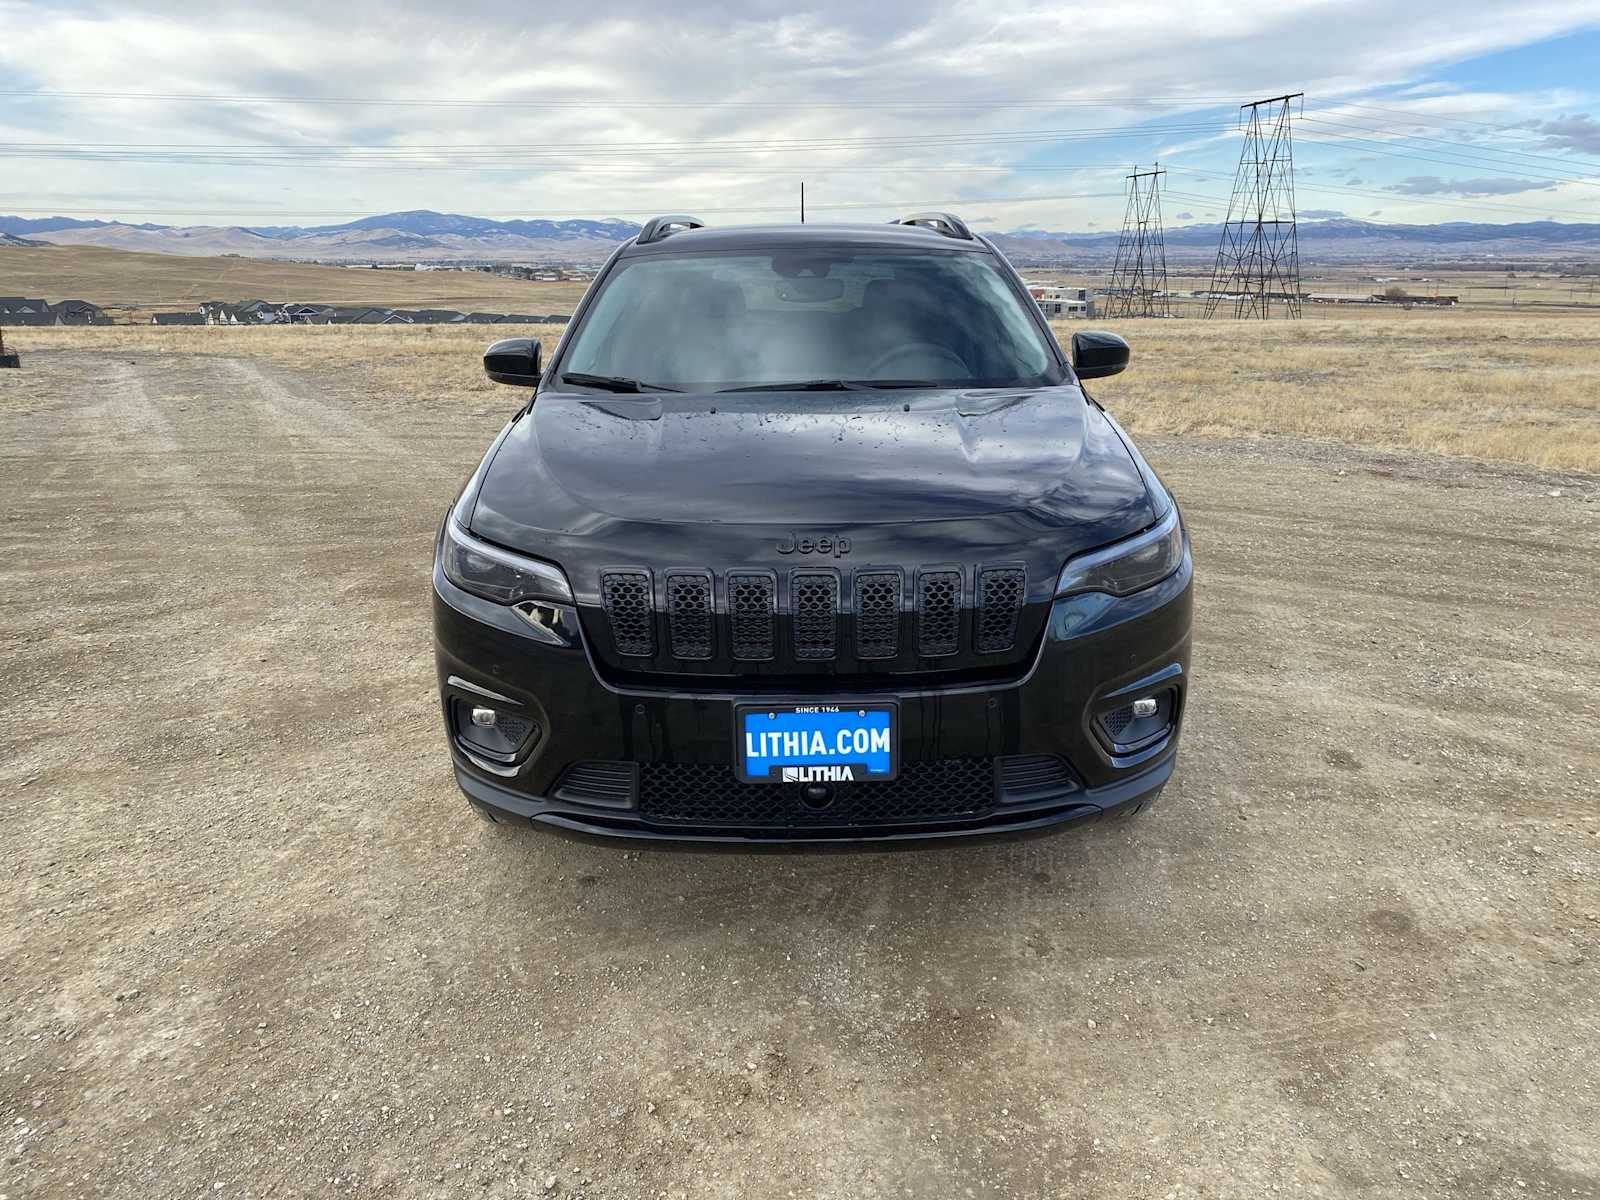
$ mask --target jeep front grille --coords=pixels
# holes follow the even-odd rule
[[[713,644],[712,579],[709,572],[669,572],[666,578],[666,587],[671,650],[673,657],[690,660],[711,658]]]
[[[826,664],[874,663],[886,671],[917,670],[922,659],[954,659],[963,653],[989,655],[1016,650],[1026,597],[1026,576],[1021,565],[998,565],[969,570],[940,566],[905,572],[889,568],[865,568],[854,573],[802,568],[785,574],[753,568],[721,572],[673,568],[656,577],[643,569],[603,571],[599,596],[615,654],[623,659],[642,659],[639,669],[672,670],[671,663],[704,663],[714,672],[737,671],[737,664],[776,664],[770,673],[781,673],[786,662],[796,669],[826,669]]]
[[[776,578],[772,572],[734,572],[727,576],[727,602],[731,632],[731,652],[735,659],[748,662],[770,661],[775,655]]]
[[[978,589],[976,644],[980,653],[993,653],[1009,649],[1014,644],[1024,588],[1024,571],[1019,568],[996,568],[980,571]]]
[[[607,572],[602,575],[602,589],[605,607],[611,624],[613,639],[620,654],[637,656],[649,656],[654,654],[654,624],[650,574],[642,572]]]
[[[855,577],[856,656],[864,660],[893,658],[898,654],[901,604],[901,579],[898,572],[859,572]]]
[[[793,636],[795,657],[799,659],[831,659],[835,657],[837,638],[839,583],[838,577],[830,573],[796,572],[793,577]]]
[[[952,655],[958,651],[961,622],[962,574],[955,570],[931,570],[918,573],[917,611],[918,649],[922,655],[931,657]]]

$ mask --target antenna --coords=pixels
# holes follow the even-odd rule
[[[1269,318],[1274,303],[1281,304],[1284,317],[1301,317],[1300,279],[1295,208],[1290,105],[1304,93],[1293,93],[1240,106],[1245,136],[1227,216],[1222,231],[1204,316],[1215,317],[1222,302],[1232,300],[1235,317]]]
[[[803,180],[800,183],[800,223],[805,224],[805,184]]]
[[[1109,288],[1106,316],[1143,317],[1170,316],[1163,229],[1160,208],[1160,179],[1166,173],[1158,167],[1142,172],[1136,166],[1128,178],[1128,203]]]

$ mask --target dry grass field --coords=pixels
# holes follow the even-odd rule
[[[101,305],[121,320],[153,310],[190,309],[201,301],[262,299],[351,306],[442,307],[465,311],[570,312],[584,291],[584,284],[531,282],[475,271],[381,271],[231,257],[194,258],[91,247],[56,246],[41,248],[0,248],[0,295],[40,296],[53,302],[76,297]]]
[[[1135,347],[1129,372],[1094,385],[1092,392],[1135,432],[1205,437],[1293,435],[1386,449],[1413,450],[1567,470],[1600,471],[1600,316],[1491,313],[1464,308],[1439,311],[1358,309],[1291,322],[1118,321],[1097,323],[1124,333]],[[519,330],[458,327],[179,328],[147,328],[17,329],[7,335],[19,351],[70,349],[258,358],[317,373],[342,386],[358,378],[383,398],[424,392],[443,403],[486,400],[492,389],[479,370],[478,353],[489,340]],[[539,336],[552,349],[560,327],[543,326],[521,331]],[[1064,343],[1079,326],[1063,322],[1055,327]]]
[[[1555,468],[1600,471],[1600,316],[1493,312],[1462,308],[1437,311],[1359,309],[1293,322],[1124,321],[1103,323],[1128,337],[1135,349],[1129,372],[1094,385],[1093,393],[1133,430],[1203,437],[1278,434],[1331,439],[1381,448],[1417,450]],[[1058,335],[1069,341],[1071,325],[1058,325]]]

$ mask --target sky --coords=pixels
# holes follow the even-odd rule
[[[273,4],[0,3],[0,213],[185,224],[320,225],[393,210],[430,209],[494,217],[618,217],[686,211],[725,223],[794,219],[802,179],[812,219],[879,220],[919,208],[948,208],[989,229],[1114,230],[1122,226],[1126,176],[1134,166],[1164,166],[1162,214],[1168,225],[1214,222],[1225,216],[1240,150],[1239,104],[1292,91],[1296,205],[1303,221],[1341,216],[1387,222],[1600,220],[1600,1],[1283,0],[1251,6],[1207,0],[1131,0],[1099,5],[881,0],[818,4],[612,1],[602,5],[547,6],[471,0],[353,6],[274,0]]]

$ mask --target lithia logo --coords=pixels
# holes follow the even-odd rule
[[[786,766],[781,768],[781,778],[784,783],[795,782],[805,783],[812,782],[851,782],[855,780],[854,768],[847,765],[826,765],[822,766]]]
[[[777,552],[784,555],[795,554],[816,554],[837,557],[848,555],[851,551],[851,542],[847,537],[822,535],[803,535],[791,532],[776,544]]]

